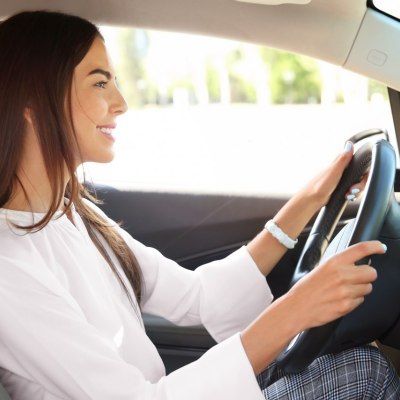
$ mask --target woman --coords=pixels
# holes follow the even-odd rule
[[[322,398],[398,399],[399,382],[391,366],[377,348],[365,347],[322,358],[302,374],[284,377],[271,363],[292,337],[304,329],[320,325],[344,315],[359,305],[372,289],[377,272],[370,266],[354,266],[355,261],[371,254],[384,252],[384,247],[378,240],[358,244],[333,257],[274,303],[264,279],[317,210],[326,203],[352,156],[351,145],[322,173],[286,204],[275,217],[271,228],[264,230],[247,245],[223,260],[188,271],[134,240],[87,199],[88,195],[75,176],[76,168],[84,162],[109,162],[113,157],[113,130],[118,116],[126,111],[126,104],[116,87],[114,70],[101,37],[95,26],[77,17],[47,12],[23,12],[0,24],[0,122],[0,265],[2,272],[0,283],[0,344],[1,381],[14,399],[175,399],[239,399],[314,398],[323,388]],[[162,316],[180,325],[203,324],[219,343],[197,361],[166,376],[160,357],[144,332],[141,311]],[[343,364],[352,371],[345,383],[341,374]],[[255,377],[268,367],[259,378],[261,391]]]

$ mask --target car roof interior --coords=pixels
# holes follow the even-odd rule
[[[381,82],[397,90],[400,90],[400,55],[396,51],[397,47],[393,42],[399,35],[400,25],[397,21],[368,7],[366,0],[339,0],[333,2],[329,0],[297,0],[299,2],[310,1],[305,4],[288,4],[272,5],[278,0],[168,0],[117,0],[109,1],[85,0],[54,1],[42,0],[14,0],[13,2],[1,0],[0,5],[0,17],[5,17],[21,10],[34,9],[49,9],[76,14],[87,18],[96,23],[210,35],[260,44],[317,58],[345,68]],[[254,4],[259,2],[271,4]]]

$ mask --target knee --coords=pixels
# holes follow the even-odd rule
[[[400,390],[400,383],[399,378],[395,369],[391,362],[383,352],[378,347],[368,345],[370,346],[364,346],[356,347],[348,351],[352,352],[353,360],[356,368],[365,372],[365,377],[368,377],[368,381],[381,391],[383,393],[387,390],[391,390],[395,389],[396,391]]]
[[[345,351],[352,354],[353,361],[356,365],[358,364],[362,365],[366,368],[372,372],[382,373],[386,374],[394,369],[391,363],[381,350],[375,346],[369,345],[356,347]]]

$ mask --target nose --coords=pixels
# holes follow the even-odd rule
[[[127,103],[118,88],[115,88],[115,92],[113,102],[111,108],[112,113],[118,115],[125,113],[128,109]]]

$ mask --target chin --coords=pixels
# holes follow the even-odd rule
[[[105,149],[97,149],[97,151],[87,152],[84,156],[84,162],[103,163],[108,163],[112,161],[115,157],[115,152],[113,148],[109,147]]]
[[[114,159],[114,154],[108,154],[110,155],[106,155],[95,160],[92,161],[98,163],[102,163],[104,164],[112,162]]]

